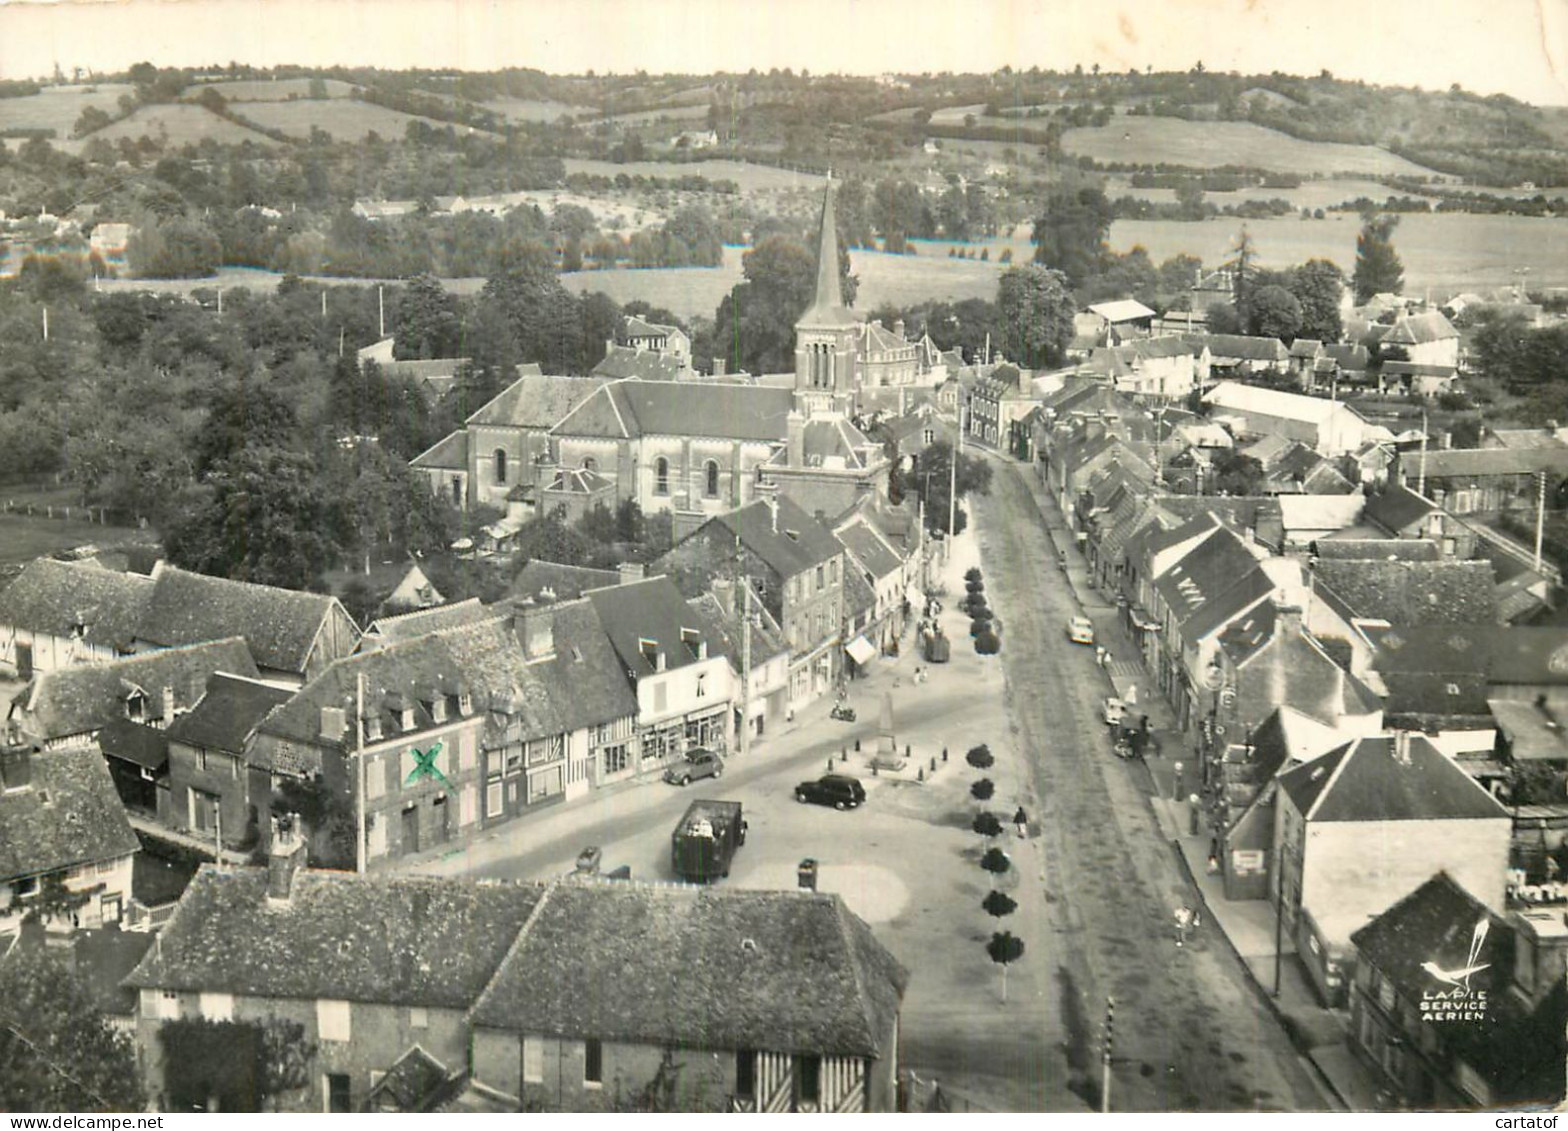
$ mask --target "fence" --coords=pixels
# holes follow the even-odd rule
[[[148,524],[145,518],[120,509],[101,506],[43,504],[6,499],[3,509],[5,513],[65,521],[76,521],[108,526],[145,528]]]

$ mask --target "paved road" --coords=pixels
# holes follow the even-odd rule
[[[1174,944],[1173,909],[1194,901],[1169,841],[1161,835],[1146,800],[1150,780],[1143,766],[1115,761],[1095,709],[1108,688],[1090,649],[1068,643],[1063,626],[1080,609],[1060,570],[1036,502],[1021,477],[1031,470],[995,458],[992,495],[976,505],[988,594],[1006,626],[1003,653],[1008,709],[1016,747],[1032,759],[1035,790],[1041,806],[1045,888],[1041,909],[1042,960],[1054,963],[1071,1091],[1097,1103],[1100,1070],[1099,1039],[1107,994],[1117,1000],[1112,1093],[1113,1110],[1321,1110],[1324,1104],[1301,1061],[1222,938],[1206,927],[1180,949]]]

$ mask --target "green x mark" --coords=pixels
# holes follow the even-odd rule
[[[437,742],[427,753],[411,747],[411,752],[417,764],[406,780],[405,785],[413,785],[422,778],[431,778],[450,785],[443,773],[435,766],[435,760],[442,748],[442,744]]]

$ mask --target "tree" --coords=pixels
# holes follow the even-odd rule
[[[972,830],[982,836],[989,838],[999,835],[1003,830],[1003,825],[995,814],[984,810],[977,814],[972,823]]]
[[[133,1040],[109,1029],[84,983],[58,957],[43,947],[19,945],[0,958],[0,1106],[9,1111],[128,1112],[146,1110],[141,1084]]]
[[[1107,253],[1106,242],[1114,215],[1111,205],[1102,190],[1091,187],[1077,190],[1055,190],[1048,196],[1044,213],[1034,221],[1032,241],[1036,246],[1035,261],[1043,266],[1060,270],[1066,277],[1069,286],[1076,287],[1100,269]]]
[[[767,237],[742,257],[744,281],[736,285],[717,307],[711,349],[696,354],[724,358],[732,370],[743,369],[754,374],[785,372],[794,370],[795,324],[815,300],[816,272],[815,257],[798,239],[779,235]],[[847,253],[840,247],[840,276],[846,302],[852,301],[853,287],[847,272]]]
[[[451,358],[458,354],[462,331],[457,302],[433,275],[423,274],[411,278],[396,297],[392,308],[391,329],[395,339],[395,356],[401,359]]]
[[[1247,310],[1248,330],[1251,335],[1281,339],[1287,342],[1293,340],[1300,328],[1303,317],[1301,304],[1291,292],[1278,285],[1260,287],[1251,297]]]
[[[1205,216],[1204,193],[1201,178],[1182,178],[1174,188],[1175,198],[1183,217],[1193,219],[1201,219]]]
[[[991,847],[982,855],[980,863],[981,868],[996,877],[1007,873],[1011,868],[1011,860],[1004,851],[997,847]]]
[[[1211,473],[1207,481],[1208,493],[1238,496],[1254,496],[1262,493],[1264,477],[1262,464],[1254,457],[1237,453],[1229,449],[1221,449],[1215,453]]]
[[[966,755],[966,761],[974,768],[983,770],[991,767],[994,763],[994,757],[990,752],[988,746],[983,743],[970,749]]]
[[[971,794],[976,800],[987,801],[993,796],[995,787],[993,782],[987,778],[983,778],[971,784]]]
[[[1003,324],[1002,350],[1010,359],[1027,368],[1053,367],[1060,364],[1073,333],[1073,318],[1077,303],[1068,287],[1067,276],[1061,271],[1033,264],[1010,268],[1003,273],[998,285],[997,307]]]
[[[1289,271],[1287,286],[1301,306],[1301,321],[1297,332],[1299,336],[1326,342],[1338,342],[1342,332],[1340,302],[1344,286],[1344,275],[1337,265],[1325,259],[1311,259]]]
[[[1363,224],[1357,239],[1356,262],[1352,280],[1357,304],[1364,304],[1376,294],[1385,292],[1400,293],[1403,287],[1403,270],[1401,261],[1394,249],[1391,237],[1401,218],[1396,214],[1368,214],[1363,216]]]
[[[991,960],[1002,967],[1002,1000],[1005,1004],[1007,998],[1007,971],[1009,966],[1023,956],[1025,948],[1023,941],[1014,936],[1009,932],[996,932],[992,937],[986,948]]]
[[[1244,325],[1249,321],[1252,284],[1256,258],[1256,249],[1245,223],[1231,247],[1231,256],[1223,265],[1232,273],[1233,301],[1236,310]]]
[[[954,476],[953,449],[949,442],[938,439],[926,447],[919,455],[915,470],[909,475],[909,482],[924,501],[926,527],[930,531],[946,531],[948,525],[950,490]],[[976,457],[959,454],[956,468],[957,496],[960,501],[968,494],[984,495],[989,493],[992,471],[988,462]],[[957,513],[961,519],[964,513],[960,508]]]
[[[165,1065],[166,1106],[171,1110],[207,1109],[214,1099],[218,1110],[229,1112],[260,1112],[277,1107],[282,1096],[309,1085],[317,1045],[306,1040],[303,1024],[276,1018],[259,1021],[215,1021],[202,1018],[184,1018],[165,1023],[159,1030]]]
[[[999,919],[1011,914],[1017,909],[1017,902],[1004,893],[996,890],[991,890],[982,902],[983,909],[989,914]]]

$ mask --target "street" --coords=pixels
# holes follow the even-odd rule
[[[1172,913],[1192,899],[1170,843],[1156,825],[1146,799],[1151,779],[1143,765],[1115,760],[1097,711],[1108,686],[1090,648],[1069,644],[1064,625],[1077,608],[1019,467],[997,459],[991,497],[978,501],[976,529],[958,538],[944,567],[944,629],[953,640],[952,663],[927,667],[907,637],[902,656],[878,658],[849,691],[858,716],[853,724],[829,719],[830,699],[814,703],[743,757],[732,752],[722,777],[682,788],[657,782],[623,784],[502,828],[420,867],[441,874],[542,880],[568,872],[585,845],[601,846],[603,871],[627,864],[634,879],[671,883],[669,834],[692,799],[721,798],[742,801],[750,832],[723,884],[747,888],[794,888],[800,859],[819,860],[819,890],[838,892],[910,971],[900,1031],[900,1065],[939,1083],[956,1104],[991,1110],[1099,1110],[1101,1029],[1107,993],[1118,1001],[1111,1107],[1121,1111],[1315,1109],[1324,1105],[1285,1035],[1250,985],[1239,961],[1207,924],[1176,948]],[[979,905],[994,884],[977,863],[988,844],[969,827],[981,807],[1007,821],[1021,804],[1030,814],[1029,839],[1019,840],[1011,823],[997,840],[1015,864],[994,883],[1019,903],[1015,914],[995,921]],[[966,567],[982,567],[991,604],[1005,627],[1001,657],[975,655],[959,601]],[[829,758],[866,785],[866,804],[849,813],[794,801],[794,784],[827,772]],[[892,694],[898,748],[912,747],[911,763],[899,776],[871,774],[882,693]],[[1026,953],[1008,969],[1006,990],[984,947],[993,930],[1008,930],[1025,941]],[[997,762],[983,774],[964,763],[966,750],[986,742]],[[968,786],[983,775],[995,781],[996,794],[982,806]],[[1111,624],[1102,608],[1090,610],[1098,626]],[[927,668],[928,682],[914,683],[915,666]]]

